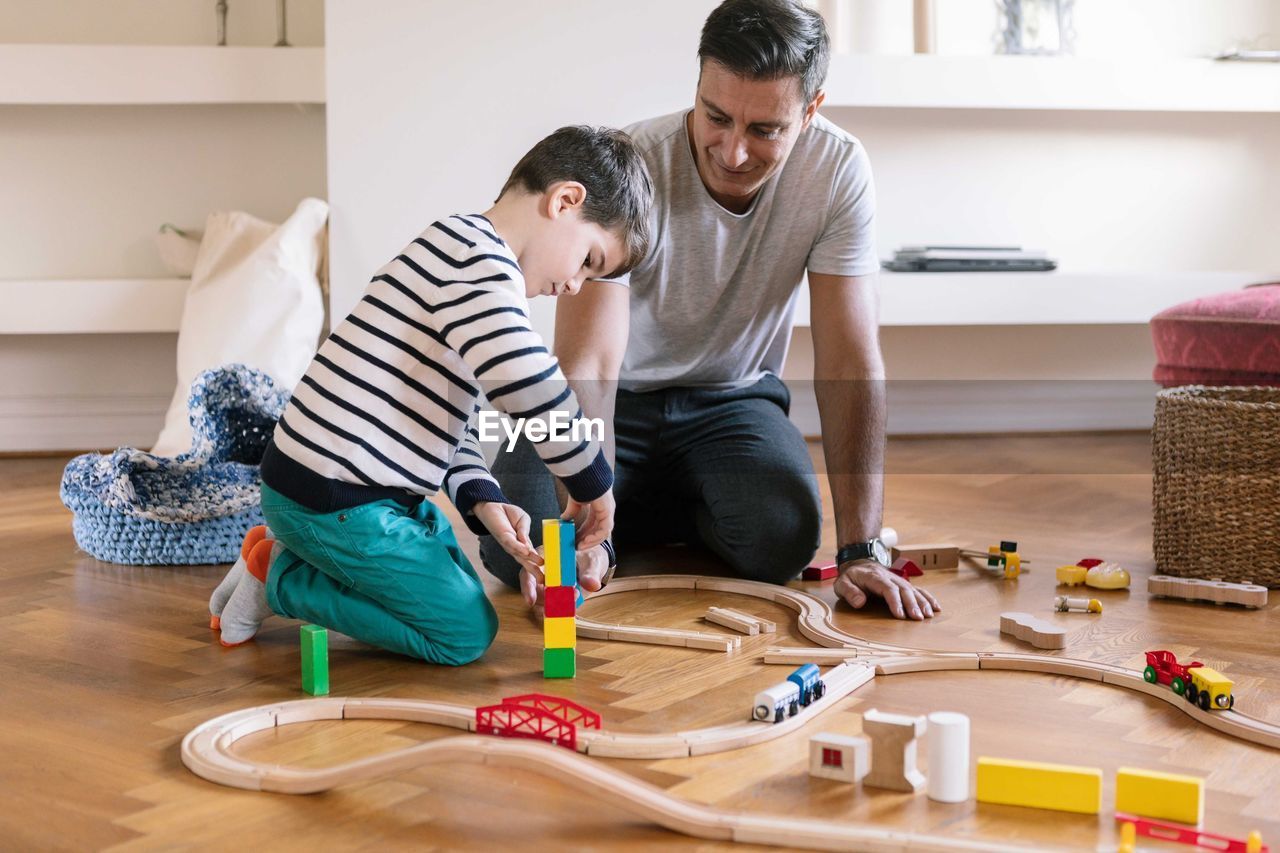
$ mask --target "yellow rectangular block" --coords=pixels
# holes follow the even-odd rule
[[[542,524],[545,585],[549,587],[554,586],[561,586],[560,519],[544,519]]]
[[[1097,768],[985,757],[979,757],[977,765],[977,788],[976,799],[981,802],[1047,809],[1087,814],[1097,814],[1101,809],[1102,771]]]
[[[1202,824],[1204,814],[1204,782],[1203,778],[1125,767],[1117,769],[1115,807],[1116,811],[1148,818],[1169,820],[1194,825]]]
[[[552,617],[544,620],[544,648],[576,648],[576,617]]]

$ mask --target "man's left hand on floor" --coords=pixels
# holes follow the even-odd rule
[[[913,586],[907,579],[895,575],[879,564],[860,562],[845,565],[835,581],[835,592],[852,607],[859,609],[866,605],[871,595],[882,597],[895,618],[910,618],[916,620],[929,618],[942,609],[936,597],[927,590]]]

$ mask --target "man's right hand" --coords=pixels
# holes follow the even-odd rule
[[[576,501],[570,497],[561,516],[561,520],[574,520],[577,531],[576,546],[578,551],[587,551],[595,548],[612,534],[616,505],[612,490],[608,490],[595,500],[584,504]]]

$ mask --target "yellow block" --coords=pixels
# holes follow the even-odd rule
[[[1071,565],[1058,567],[1055,572],[1057,583],[1069,585],[1078,585],[1084,583],[1086,579],[1088,570],[1080,566]]]
[[[977,765],[977,788],[976,799],[980,802],[1040,808],[1095,815],[1101,809],[1102,770],[1096,768],[984,757],[979,757]]]
[[[1115,807],[1116,811],[1154,819],[1164,819],[1194,825],[1202,824],[1204,813],[1204,782],[1203,778],[1125,767],[1117,770]]]
[[[554,586],[561,586],[560,539],[560,519],[543,519],[543,525],[544,567],[545,585],[549,587]]]
[[[544,620],[544,648],[576,648],[576,622],[575,617],[552,617]]]

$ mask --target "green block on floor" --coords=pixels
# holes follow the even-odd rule
[[[327,629],[316,625],[308,624],[300,627],[302,666],[302,685],[304,692],[313,695],[327,695],[329,691],[329,679]]]
[[[571,648],[549,648],[544,650],[544,678],[573,678],[576,674],[576,667],[575,650]]]

